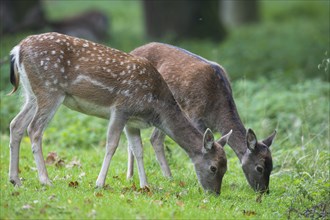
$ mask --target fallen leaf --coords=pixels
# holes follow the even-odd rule
[[[77,188],[79,184],[77,181],[73,181],[69,182],[69,187]]]
[[[146,193],[150,192],[150,188],[148,186],[144,186],[144,187],[139,189],[138,192],[142,193]]]
[[[179,184],[180,187],[185,187],[186,185],[186,183],[182,181],[180,181]]]
[[[132,190],[135,191],[137,190],[137,188],[134,182],[133,183],[131,187]]]
[[[60,159],[56,161],[55,164],[56,167],[64,167],[65,163],[64,160]]]
[[[247,210],[243,210],[243,214],[246,216],[255,216],[256,214],[256,212],[254,211]]]
[[[178,200],[176,203],[179,207],[184,207],[184,205],[183,201]]]
[[[17,191],[14,192],[10,195],[15,196],[19,196],[21,194]]]
[[[97,192],[93,194],[97,197],[103,197],[103,194],[101,192]]]
[[[57,159],[57,157],[58,157],[56,152],[49,152],[46,158],[46,163],[47,165],[51,165],[54,164]]]
[[[123,187],[121,191],[121,194],[123,194],[127,193],[130,189],[129,187]]]

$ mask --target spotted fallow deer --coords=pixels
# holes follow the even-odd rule
[[[72,109],[90,115],[101,117],[109,120],[105,157],[96,183],[96,187],[103,187],[111,160],[118,145],[121,133],[124,129],[129,145],[137,160],[141,188],[148,186],[143,164],[143,156],[140,129],[150,126],[155,126],[176,141],[185,151],[193,162],[198,179],[204,190],[219,194],[222,180],[227,168],[226,156],[223,147],[229,138],[230,133],[216,142],[209,128],[203,135],[190,121],[181,110],[162,77],[149,61],[108,47],[85,40],[56,33],[46,33],[38,35],[29,36],[11,50],[11,82],[14,86],[12,93],[16,91],[21,80],[25,97],[25,104],[20,112],[12,121],[10,125],[10,157],[9,180],[15,185],[22,185],[19,176],[19,156],[20,142],[26,129],[31,140],[32,150],[41,184],[52,185],[47,173],[42,152],[42,137],[46,126],[62,103]]]
[[[183,110],[198,128],[202,131],[211,128],[224,134],[232,129],[233,131],[228,143],[235,152],[241,163],[244,173],[249,184],[255,191],[268,192],[270,175],[272,170],[272,156],[269,148],[271,145],[276,134],[276,131],[267,138],[258,142],[255,133],[250,129],[246,130],[240,118],[233,98],[231,86],[225,70],[219,64],[207,60],[184,49],[161,43],[149,43],[132,51],[131,54],[148,59],[157,69],[161,74],[172,92],[176,100]],[[157,158],[163,171],[164,176],[170,177],[171,173],[164,154],[164,149],[163,142],[166,135],[156,128],[151,137],[151,142],[155,150]],[[130,178],[133,174],[133,155],[129,152],[127,177]]]

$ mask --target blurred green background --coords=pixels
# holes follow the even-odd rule
[[[1,97],[1,132],[8,132],[8,125],[10,120],[17,112],[17,102],[3,96],[11,90],[9,79],[9,67],[8,56],[10,49],[28,35],[38,33],[57,30],[54,24],[65,26],[65,22],[72,23],[72,17],[87,16],[86,11],[96,11],[107,18],[107,23],[101,25],[102,31],[106,33],[106,37],[95,39],[109,46],[128,52],[135,48],[151,41],[158,41],[176,45],[220,64],[225,67],[234,86],[240,80],[247,80],[258,81],[256,85],[265,84],[273,84],[279,86],[281,90],[297,84],[316,81],[321,83],[314,86],[325,88],[324,93],[329,96],[329,6],[329,1],[318,0],[312,1],[252,1],[252,9],[241,8],[237,5],[226,6],[222,3],[230,1],[205,1],[209,4],[198,5],[198,1],[192,6],[192,1],[174,1],[170,4],[161,5],[162,1],[115,0],[107,1],[78,1],[34,0],[32,1],[14,1],[20,3],[11,7],[17,7],[23,2],[27,4],[36,4],[40,15],[32,17],[38,18],[36,24],[42,24],[38,28],[32,25],[19,25],[19,20],[15,22],[18,28],[1,32],[1,73],[0,77]],[[187,20],[180,25],[189,27],[186,32],[190,31],[190,23],[198,22],[205,32],[212,30],[208,33],[204,34],[175,33],[171,27],[176,25],[171,16],[177,19],[178,24],[180,20]],[[150,19],[150,7],[153,7],[154,23],[164,24],[165,33],[157,34],[150,34],[150,29],[154,28],[147,24]],[[234,16],[225,18],[221,15],[228,10],[238,14],[245,14],[243,21]],[[264,94],[267,100],[277,99],[275,90],[272,94]],[[82,27],[89,29],[94,23],[87,23],[85,17]],[[212,20],[202,17],[208,13],[217,15]],[[245,111],[241,111],[243,119],[252,115]],[[274,117],[282,113],[280,108],[272,113]],[[173,15],[167,11],[171,8],[180,15]],[[220,33],[214,31],[214,25],[218,25]],[[234,91],[234,95],[239,98],[239,90]],[[271,103],[271,107],[275,106],[280,103]],[[195,13],[183,13],[190,10]],[[6,30],[2,21],[2,30]],[[72,26],[77,26],[77,21]],[[324,117],[329,112],[324,112]],[[155,6],[155,2],[160,4]]]

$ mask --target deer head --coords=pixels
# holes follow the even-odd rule
[[[259,142],[255,134],[252,129],[248,129],[246,137],[247,150],[246,151],[242,158],[242,167],[245,175],[251,187],[256,191],[261,192],[265,192],[269,193],[269,181],[271,172],[273,168],[271,153],[269,149],[272,143],[274,138],[276,135],[276,131],[271,135],[267,138]]]
[[[232,131],[221,137],[218,141],[214,142],[214,136],[210,129],[207,129],[204,134],[203,142],[203,146],[202,153],[195,159],[194,164],[197,176],[200,183],[206,191],[214,192],[219,196],[220,192],[223,177],[227,169],[227,163],[225,151],[224,152],[223,147],[227,143]]]

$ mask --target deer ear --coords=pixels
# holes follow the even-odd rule
[[[276,129],[270,136],[263,140],[262,139],[262,144],[263,142],[266,146],[270,147],[272,144],[275,137],[277,133]]]
[[[223,147],[226,145],[232,133],[232,130],[229,131],[229,132],[220,138],[217,142],[218,143]]]
[[[204,134],[203,141],[203,148],[207,151],[211,150],[213,146],[214,142],[214,136],[212,132],[208,127]]]
[[[257,143],[257,139],[255,134],[252,129],[249,128],[247,132],[246,138],[247,142],[247,146],[249,150],[254,151],[256,150]]]

